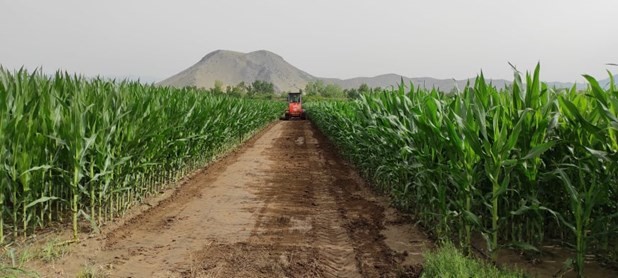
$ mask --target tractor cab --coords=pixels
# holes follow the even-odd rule
[[[301,103],[301,93],[288,93],[288,103]]]
[[[285,112],[284,118],[285,120],[289,120],[291,118],[299,118],[304,120],[306,118],[305,116],[305,112],[302,108],[302,91],[298,92],[294,92],[288,93],[288,107]]]

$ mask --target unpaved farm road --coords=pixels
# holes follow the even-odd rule
[[[62,259],[44,267],[42,277],[74,277],[78,272],[90,269],[111,277],[393,277],[410,275],[417,271],[414,266],[422,262],[422,253],[432,243],[400,213],[388,206],[388,201],[372,192],[357,175],[338,155],[326,138],[308,121],[281,121],[269,127],[236,151],[197,174],[180,187],[168,198],[119,227],[83,242]]]

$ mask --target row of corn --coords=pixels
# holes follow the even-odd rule
[[[583,275],[584,258],[591,252],[616,263],[618,224],[618,92],[611,79],[610,88],[603,88],[591,76],[586,76],[588,89],[583,91],[549,88],[540,81],[538,65],[533,74],[526,73],[525,82],[517,71],[513,83],[505,89],[497,89],[480,75],[472,84],[454,94],[402,85],[397,89],[364,95],[356,102],[318,102],[308,106],[309,116],[338,146],[344,155],[356,165],[365,176],[377,186],[391,194],[398,205],[415,213],[422,223],[439,238],[454,238],[464,250],[468,251],[476,234],[485,237],[490,257],[494,259],[499,248],[516,248],[535,254],[546,241],[558,241],[575,249],[574,265],[579,275]]]
[[[279,103],[215,96],[192,89],[165,88],[125,81],[116,82],[99,79],[88,79],[59,72],[49,77],[38,71],[30,73],[24,70],[12,72],[0,68],[0,242],[29,234],[52,223],[71,223],[76,238],[80,223],[89,223],[95,230],[104,222],[120,215],[147,196],[158,193],[165,185],[206,164],[276,118],[283,108]]]

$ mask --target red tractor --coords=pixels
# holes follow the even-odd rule
[[[292,118],[300,118],[301,120],[305,120],[306,116],[305,112],[302,108],[302,91],[300,92],[288,93],[288,110],[287,108],[284,115],[285,116],[281,119],[288,120]]]

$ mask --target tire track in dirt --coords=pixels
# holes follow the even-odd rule
[[[209,167],[186,182],[170,197],[118,228],[89,241],[56,264],[49,276],[72,276],[87,264],[101,267],[112,277],[390,277],[412,275],[418,270],[413,267],[422,261],[421,252],[431,244],[422,233],[394,209],[390,208],[387,198],[376,196],[338,155],[328,140],[307,121],[286,121],[277,123],[243,146],[240,150]]]

